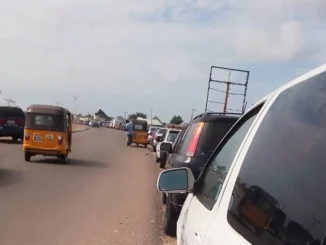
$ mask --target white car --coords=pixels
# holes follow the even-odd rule
[[[325,162],[326,156],[325,144],[326,140],[326,64],[288,83],[261,100],[242,116],[230,130],[214,151],[197,180],[195,181],[191,170],[186,167],[167,170],[162,172],[158,180],[158,190],[169,193],[189,193],[183,207],[177,223],[177,245],[210,245],[214,244],[225,245],[274,245],[325,244],[326,232],[326,217],[325,213],[326,199],[323,194],[326,189],[326,166]],[[168,194],[167,204],[173,201]],[[164,219],[170,219],[170,215],[166,214]]]
[[[182,130],[174,129],[167,129],[164,139],[162,137],[164,136],[160,136],[156,139],[158,142],[158,143],[156,147],[156,162],[159,163],[160,161],[160,156],[161,152],[160,147],[161,143],[164,142],[173,144],[173,143],[178,135],[181,131]]]

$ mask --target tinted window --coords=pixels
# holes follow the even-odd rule
[[[169,131],[169,133],[168,133],[166,141],[174,142],[179,132],[180,131]]]
[[[46,114],[44,114],[28,113],[26,119],[25,127],[28,128],[42,130],[48,130],[61,131],[61,132],[65,130],[66,122],[64,122],[64,117],[60,115]]]
[[[204,175],[201,179],[201,184],[200,190],[197,195],[198,199],[209,209],[212,209],[217,200],[220,193],[221,188],[224,182],[226,176],[243,140],[254,120],[260,108],[258,108],[243,119],[234,127],[230,133],[221,144],[210,161],[208,167],[205,171]]]
[[[196,152],[196,156],[210,156],[213,152],[218,144],[233,125],[236,121],[236,120],[230,122],[229,120],[223,120],[225,121],[213,122],[206,122],[198,144]]]
[[[198,124],[199,123],[194,123],[188,127],[186,132],[181,140],[180,144],[178,148],[178,152],[177,153],[181,155],[186,156],[188,146],[192,138],[193,134],[194,133],[196,128]]]
[[[236,203],[227,217],[231,226],[253,245],[273,244],[277,245],[290,244],[320,244],[320,240],[324,237],[326,230],[326,197],[324,193],[326,186],[326,161],[326,73],[324,73],[292,87],[280,94],[264,118],[252,142],[243,162],[233,193],[236,199]]]
[[[145,125],[139,124],[134,124],[134,129],[137,130],[146,130]]]
[[[11,107],[3,107],[1,108],[0,106],[0,117],[5,118],[9,117],[24,118],[25,116],[24,112],[19,108]]]
[[[152,132],[153,132],[158,128],[151,127],[149,131]]]

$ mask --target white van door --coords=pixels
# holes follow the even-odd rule
[[[178,221],[178,229],[177,233],[180,245],[204,245],[204,239],[217,211],[219,203],[218,204],[219,195],[230,167],[235,159],[241,145],[245,137],[258,113],[262,106],[260,106],[248,113],[236,123],[219,145],[213,156],[210,158],[206,168],[197,181],[194,194],[189,194],[187,199],[184,205]]]

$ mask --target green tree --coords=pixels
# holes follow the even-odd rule
[[[179,115],[175,115],[171,118],[170,123],[171,124],[179,124],[183,123],[183,120],[181,116]]]
[[[129,120],[132,119],[137,119],[137,117],[141,117],[145,119],[147,118],[147,115],[141,112],[135,112],[137,113],[129,114],[128,118]]]

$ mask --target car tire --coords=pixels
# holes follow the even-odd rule
[[[161,168],[165,168],[166,163],[166,159],[161,159],[163,158],[159,159],[160,167]]]
[[[155,154],[156,156],[156,163],[159,163],[160,161],[161,160],[157,157],[157,153]]]
[[[167,199],[167,194],[163,192],[162,191],[161,198],[162,202],[165,206],[166,205]]]
[[[25,152],[24,154],[24,158],[26,162],[30,162],[31,156],[28,152]]]
[[[167,199],[165,212],[164,219],[164,228],[163,226],[164,232],[165,234],[171,236],[175,236],[176,234],[176,223],[177,222],[173,221],[173,215],[174,215],[172,210],[173,210],[171,199],[171,195],[168,195]]]
[[[153,152],[156,152],[156,146],[153,146]]]
[[[16,136],[12,136],[12,140],[16,142],[18,141],[18,137]]]
[[[145,144],[144,147],[147,148],[147,144]]]

